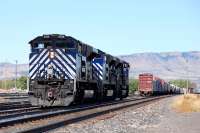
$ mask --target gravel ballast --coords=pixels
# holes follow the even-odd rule
[[[173,98],[168,98],[161,100],[149,105],[136,109],[129,108],[124,110],[97,117],[90,120],[83,121],[75,124],[68,125],[64,127],[51,131],[51,132],[62,133],[186,133],[184,132],[191,133],[199,133],[200,129],[199,122],[200,124],[200,113],[196,112],[197,113],[179,113],[174,110],[171,108],[171,104],[175,97],[171,97]]]

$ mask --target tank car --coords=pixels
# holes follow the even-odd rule
[[[95,101],[100,101],[108,99],[125,98],[129,95],[128,94],[129,64],[122,60],[84,43],[72,37],[63,35],[55,34],[39,36],[29,42],[31,48],[31,52],[29,56],[29,98],[32,105],[39,106],[67,106],[73,103],[80,103],[86,99],[92,99]]]

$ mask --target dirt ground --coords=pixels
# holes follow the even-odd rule
[[[184,96],[179,96],[167,101],[166,100],[166,105],[163,109],[162,118],[161,116],[160,122],[156,127],[148,130],[147,132],[150,133],[200,133],[200,112],[199,105],[200,99],[199,95],[185,95],[187,96],[182,95]]]

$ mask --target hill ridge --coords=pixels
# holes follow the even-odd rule
[[[200,87],[200,51],[192,51],[188,52],[147,52],[124,55],[117,56],[120,58],[130,63],[131,68],[130,69],[130,77],[133,78],[138,78],[138,74],[146,72],[151,73],[152,73],[157,76],[166,80],[177,79],[184,79],[188,78],[193,81],[198,83]],[[6,78],[13,79],[15,76],[15,64],[4,62],[5,63],[0,63],[0,79]],[[28,64],[19,64],[18,67],[18,76],[24,76],[28,75]]]

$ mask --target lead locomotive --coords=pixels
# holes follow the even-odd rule
[[[56,35],[45,35],[36,37],[35,39],[29,42],[31,46],[31,52],[29,58],[29,98],[32,105],[41,106],[67,106],[72,103],[79,103],[87,99],[91,99],[97,101],[103,101],[101,100],[120,98],[120,99],[124,98],[128,96],[128,82],[129,64],[123,61],[118,58],[112,56],[81,42],[69,36],[61,35]]]

